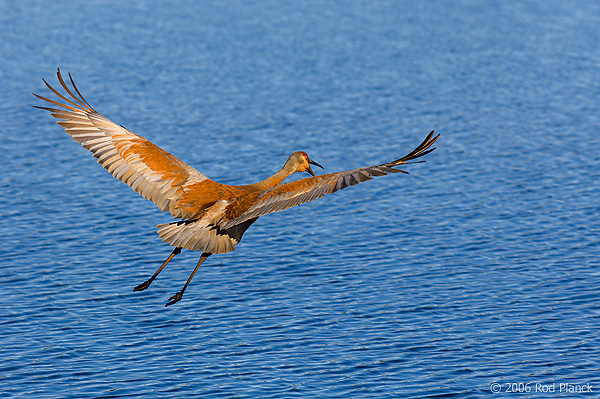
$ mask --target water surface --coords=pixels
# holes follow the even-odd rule
[[[298,2],[145,2],[139,5],[110,1],[55,3],[32,1],[1,5],[0,113],[2,120],[0,294],[0,396],[36,398],[127,397],[277,398],[334,397],[353,398],[444,397],[471,398],[487,396],[493,383],[501,384],[501,397],[511,397],[506,384],[558,384],[552,396],[582,397],[558,392],[559,383],[596,384],[599,391],[600,297],[598,203],[599,119],[600,8],[593,2]],[[221,183],[245,184],[261,180],[276,171],[293,151],[303,150],[330,172],[394,160],[413,149],[432,128],[443,135],[425,164],[410,165],[410,174],[379,178],[300,207],[261,218],[246,234],[236,252],[208,258],[179,304],[164,309],[167,299],[181,288],[200,254],[187,251],[177,257],[146,292],[134,293],[132,288],[150,276],[171,251],[155,234],[155,225],[171,219],[108,174],[45,113],[30,107],[39,103],[30,93],[47,93],[41,78],[54,82],[56,66],[72,72],[87,100],[106,116],[149,139]],[[518,397],[549,397],[532,389]]]

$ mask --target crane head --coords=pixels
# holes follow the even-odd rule
[[[308,156],[304,151],[298,151],[290,156],[286,165],[289,168],[291,168],[291,173],[296,172],[307,172],[314,176],[316,176],[309,165],[314,165],[319,167],[323,169],[323,166],[312,160]]]

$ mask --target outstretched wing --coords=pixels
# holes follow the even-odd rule
[[[124,182],[145,198],[152,201],[163,211],[170,211],[172,216],[185,218],[189,216],[186,212],[180,209],[177,203],[182,194],[184,185],[206,180],[207,177],[169,153],[140,136],[113,122],[96,112],[87,102],[76,87],[70,74],[69,77],[76,95],[66,84],[59,69],[57,73],[58,79],[66,94],[61,94],[44,80],[45,85],[64,102],[52,100],[33,93],[37,97],[61,108],[36,107],[50,111],[69,135],[97,158],[98,162],[116,178]]]
[[[386,175],[390,173],[408,173],[395,167],[402,165],[427,154],[436,149],[431,147],[440,135],[433,137],[433,130],[418,147],[410,153],[403,157],[394,161],[378,165],[366,167],[330,174],[307,178],[276,186],[261,193],[248,209],[223,223],[220,227],[226,229],[249,220],[271,213],[277,212],[292,207],[321,198],[325,195],[365,181],[370,180],[374,177]]]

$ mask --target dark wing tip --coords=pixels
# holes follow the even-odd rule
[[[57,69],[57,77],[62,87],[70,97],[69,99],[54,88],[43,78],[42,79],[47,88],[66,103],[58,103],[58,102],[36,94],[32,93],[35,96],[43,100],[70,110],[73,111],[96,112],[90,104],[85,100],[76,86],[70,72],[68,75],[73,88],[77,94],[76,96],[67,85],[63,79],[59,66]]]
[[[440,136],[440,133],[433,138],[434,130],[432,130],[420,144],[411,152],[403,157],[399,159],[386,164],[388,166],[398,166],[407,162],[421,157],[428,154],[437,148],[430,148],[437,140]]]

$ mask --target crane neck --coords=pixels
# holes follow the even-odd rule
[[[262,181],[251,185],[255,188],[260,191],[264,191],[274,187],[278,185],[285,179],[292,174],[296,172],[295,166],[290,162],[286,162],[286,164],[277,172],[273,175]]]

